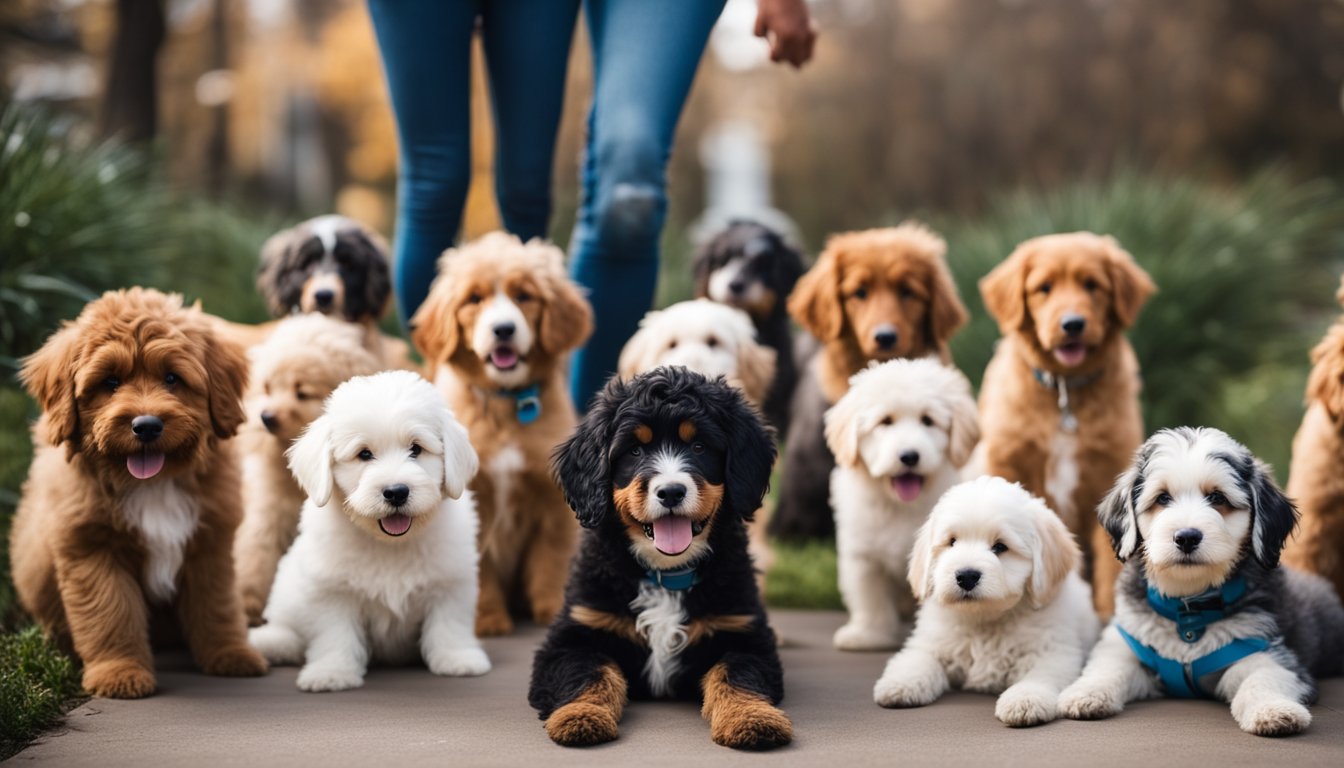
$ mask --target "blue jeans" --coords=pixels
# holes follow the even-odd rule
[[[659,242],[666,214],[665,173],[675,129],[710,32],[726,0],[585,0],[595,79],[582,174],[582,200],[570,246],[572,277],[587,288],[595,313],[595,331],[588,344],[574,355],[570,384],[575,405],[582,410],[615,370],[620,349],[637,328],[638,321],[651,306],[658,274]]]
[[[495,187],[504,227],[524,239],[546,236],[551,208],[551,185],[555,139],[562,108],[566,68],[580,0],[368,0],[397,124],[400,160],[393,282],[403,326],[423,301],[435,273],[437,257],[457,238],[471,175],[470,120],[470,45],[476,18],[480,16],[496,134]]]

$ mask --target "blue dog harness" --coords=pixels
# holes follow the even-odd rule
[[[695,567],[684,567],[686,568],[667,570],[651,569],[647,570],[645,580],[650,583],[660,586],[671,591],[685,591],[700,583],[701,579]]]
[[[515,415],[520,424],[527,425],[536,421],[541,415],[541,405],[539,385],[534,385],[520,390],[504,389],[495,390],[498,396],[513,398],[515,405]]]
[[[1214,698],[1198,682],[1202,677],[1222,670],[1255,653],[1263,651],[1270,647],[1269,641],[1260,637],[1239,638],[1193,661],[1185,663],[1159,655],[1155,649],[1140,642],[1117,623],[1116,629],[1143,665],[1156,673],[1169,694],[1184,698]],[[1200,639],[1209,625],[1237,612],[1235,605],[1246,593],[1245,578],[1238,575],[1224,583],[1220,588],[1210,589],[1197,595],[1184,597],[1166,597],[1150,584],[1147,589],[1147,602],[1158,614],[1176,623],[1178,636],[1186,643],[1194,643]]]

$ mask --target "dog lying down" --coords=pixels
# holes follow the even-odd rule
[[[264,617],[268,624],[249,631],[249,642],[275,664],[304,664],[296,683],[304,691],[342,690],[361,686],[369,661],[402,665],[420,656],[433,674],[459,676],[488,673],[491,665],[473,632],[477,587],[476,512],[467,486],[479,465],[464,428],[453,417],[434,387],[414,372],[392,371],[348,380],[331,394],[321,415],[289,450],[290,467],[309,497],[301,516],[298,537],[280,563]]]

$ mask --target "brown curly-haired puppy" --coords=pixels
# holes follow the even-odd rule
[[[790,436],[784,458],[779,505],[768,526],[771,534],[791,540],[834,536],[834,521],[829,502],[829,478],[835,463],[823,436],[823,413],[848,391],[849,378],[873,361],[935,356],[945,363],[951,363],[948,341],[968,317],[945,261],[946,245],[943,239],[921,224],[908,222],[896,227],[833,235],[815,265],[798,282],[788,301],[789,313],[822,345],[805,364],[805,352],[797,355],[802,371],[790,408]]]
[[[584,342],[592,331],[592,310],[564,269],[561,250],[538,239],[523,244],[517,237],[497,232],[445,253],[439,261],[438,274],[425,301],[412,319],[412,339],[430,366],[429,371],[455,415],[466,426],[482,467],[471,484],[480,517],[480,592],[475,629],[480,636],[512,632],[511,607],[531,616],[539,624],[548,624],[560,610],[569,561],[576,547],[577,526],[549,471],[550,454],[571,433],[577,418],[564,381],[566,354]]]
[[[1301,514],[1298,531],[1284,550],[1283,562],[1291,566],[1318,573],[1332,582],[1339,593],[1344,596],[1344,316],[1337,320],[1310,355],[1314,365],[1306,389],[1307,411],[1293,442],[1291,468],[1286,492],[1296,503]],[[1336,298],[1344,305],[1344,283],[1343,279]]]
[[[979,283],[985,306],[998,322],[1003,337],[985,371],[980,394],[982,441],[987,473],[1021,483],[1028,491],[1045,499],[1075,535],[1085,552],[1098,612],[1107,617],[1113,610],[1114,582],[1122,566],[1112,555],[1110,541],[1093,513],[1144,438],[1139,400],[1140,380],[1136,356],[1124,335],[1155,288],[1150,278],[1112,237],[1079,232],[1044,236],[1024,242]]]
[[[209,675],[254,676],[266,673],[266,662],[246,644],[244,616],[235,591],[231,546],[241,513],[236,464],[227,442],[244,420],[241,397],[248,366],[241,348],[214,335],[212,322],[197,307],[183,308],[181,296],[134,288],[102,295],[23,363],[21,377],[44,411],[33,431],[36,452],[12,527],[10,551],[19,602],[59,644],[83,660],[83,687],[95,695],[130,699],[148,695],[156,689],[149,634],[151,613],[172,608],[197,665]]]

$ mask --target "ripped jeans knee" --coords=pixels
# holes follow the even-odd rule
[[[597,211],[597,229],[601,239],[621,250],[633,246],[656,244],[659,236],[666,204],[666,199],[660,186],[651,183],[637,182],[622,182],[614,185],[606,204]]]

